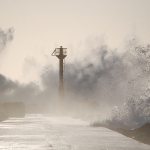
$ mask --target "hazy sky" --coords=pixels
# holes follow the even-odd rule
[[[68,60],[72,58],[72,54],[74,54],[74,59],[76,57],[76,53],[80,53],[77,48],[80,43],[84,41],[89,37],[93,37],[105,35],[106,41],[110,47],[119,47],[123,42],[127,38],[135,34],[139,36],[142,42],[150,43],[150,0],[0,0],[0,27],[5,30],[10,27],[14,27],[15,30],[14,35],[14,39],[11,43],[0,55],[0,72],[6,76],[26,82],[32,80],[38,80],[38,74],[40,74],[41,69],[44,65],[53,63],[57,63],[58,59],[50,56],[53,51],[56,47],[62,46],[68,48]]]

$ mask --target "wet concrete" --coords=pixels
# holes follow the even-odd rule
[[[150,123],[146,123],[146,124],[138,128],[130,130],[118,128],[109,128],[112,130],[120,133],[126,136],[134,139],[143,143],[148,144],[150,145]]]
[[[0,149],[7,150],[52,150],[50,149],[57,150],[149,150],[150,146],[139,142],[113,131],[106,128],[100,127],[90,127],[88,122],[83,121],[75,119],[68,117],[60,117],[37,115],[26,115],[26,118],[12,118],[0,123]]]

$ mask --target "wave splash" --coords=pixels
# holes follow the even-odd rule
[[[104,126],[118,128],[122,128],[129,129],[141,127],[143,125],[147,123],[150,123],[150,45],[143,46],[142,44],[137,44],[136,40],[134,39],[129,42],[128,49],[128,51],[126,57],[131,59],[133,60],[128,63],[127,62],[127,66],[130,66],[130,70],[125,70],[130,72],[128,72],[128,74],[130,78],[128,78],[128,85],[126,90],[125,88],[126,92],[127,90],[123,105],[121,106],[116,106],[112,109],[110,114],[107,118],[103,119],[100,119],[92,124],[95,126]],[[130,74],[134,72],[132,75]]]

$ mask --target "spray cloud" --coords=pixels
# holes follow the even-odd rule
[[[137,105],[135,110],[138,112],[138,107],[142,107],[144,105],[140,105],[142,100],[146,100],[149,104],[150,91],[149,93],[149,84],[150,46],[148,45],[145,46],[141,44],[135,39],[133,39],[126,43],[125,49],[124,53],[119,53],[119,50],[109,48],[102,38],[98,38],[94,39],[88,39],[88,43],[78,46],[82,53],[82,57],[78,57],[75,61],[70,62],[66,64],[65,79],[66,96],[66,100],[70,108],[75,107],[74,103],[80,102],[87,98],[91,101],[96,101],[99,105],[99,112],[101,116],[106,114],[114,106],[113,115],[111,119],[118,118],[117,113],[124,117],[123,113],[124,114],[128,114],[128,119],[131,113],[124,113],[123,110],[129,110],[129,106],[136,102]],[[32,82],[28,84],[21,84],[15,81],[10,80],[1,75],[0,79],[1,83],[1,96],[2,96],[1,100],[6,101],[6,100],[35,102],[39,103],[48,102],[52,105],[57,101],[58,87],[58,70],[55,70],[50,64],[44,67],[43,71],[40,76],[43,87],[42,91],[36,83]],[[79,107],[76,109],[80,109]]]

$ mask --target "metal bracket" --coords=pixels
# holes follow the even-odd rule
[[[51,55],[52,56],[56,56],[56,54],[54,54],[56,50],[56,48]]]

